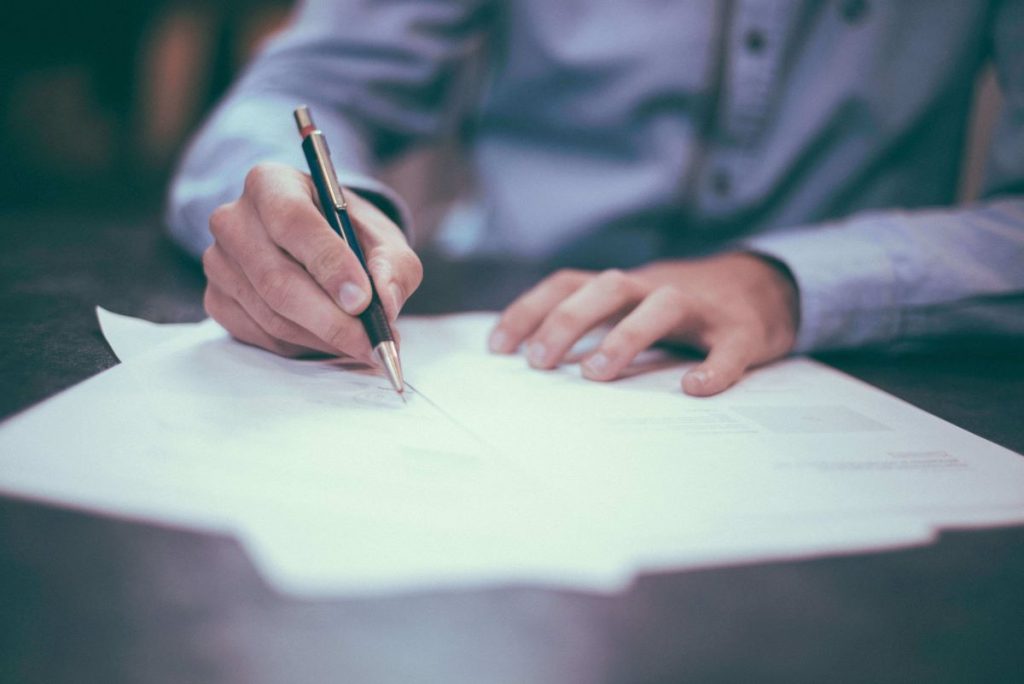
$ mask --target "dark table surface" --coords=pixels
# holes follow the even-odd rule
[[[915,682],[1024,681],[1024,527],[945,534],[933,545],[905,550],[641,576],[628,590],[611,597],[517,585],[487,590],[435,591],[370,599],[298,600],[277,594],[263,583],[239,545],[231,538],[95,516],[3,497],[0,501],[0,682],[497,682],[886,681]],[[167,243],[153,217],[78,217],[65,213],[0,216],[0,417],[8,416],[117,363],[95,323],[95,305],[165,323],[201,319],[201,269]],[[866,353],[830,354],[820,359],[948,420],[1018,452],[1024,451],[1024,357],[1011,346],[962,341],[947,348],[897,356]],[[534,277],[493,264],[464,266],[428,262],[427,281],[407,309],[415,314],[499,306]],[[486,296],[459,284],[483,271],[496,283]]]

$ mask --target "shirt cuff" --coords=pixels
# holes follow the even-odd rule
[[[797,285],[799,296],[800,322],[794,349],[796,353],[885,344],[897,338],[900,325],[900,311],[897,303],[895,267],[885,244],[854,235],[843,225],[804,227],[756,237],[743,242],[741,248],[779,260],[790,270]]]
[[[387,185],[370,176],[348,172],[338,169],[337,173],[339,182],[344,188],[352,190],[375,205],[379,209],[401,229],[410,245],[415,245],[416,233],[411,211],[406,203],[396,191]],[[308,173],[308,168],[302,170]]]

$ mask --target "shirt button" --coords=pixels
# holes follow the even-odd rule
[[[763,32],[757,29],[751,29],[744,35],[744,45],[747,51],[753,54],[760,54],[764,49],[766,42]]]
[[[860,22],[866,17],[869,7],[868,0],[843,0],[840,9],[840,14],[845,21],[850,24],[855,24]]]
[[[730,174],[726,171],[721,169],[714,172],[710,180],[711,189],[714,194],[720,197],[728,196],[731,192],[732,188],[732,180]]]

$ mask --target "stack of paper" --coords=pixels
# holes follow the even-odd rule
[[[0,426],[0,492],[116,515],[234,533],[248,547],[260,571],[280,589],[305,595],[521,582],[614,590],[640,571],[873,549],[927,542],[941,527],[1024,522],[1024,459],[816,362],[797,358],[752,372],[730,392],[708,399],[687,398],[678,388],[685,364],[653,356],[649,370],[613,383],[589,383],[572,364],[548,373],[529,370],[521,357],[489,355],[483,345],[495,315],[475,314],[401,321],[403,364],[411,387],[406,405],[376,373],[332,361],[292,361],[234,342],[214,323],[160,326],[100,311],[103,332],[123,363]]]

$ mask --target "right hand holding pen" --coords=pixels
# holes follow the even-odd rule
[[[309,176],[285,165],[266,163],[255,166],[247,176],[241,198],[217,208],[210,217],[210,229],[215,243],[202,255],[207,284],[204,300],[205,310],[238,340],[287,356],[299,356],[313,352],[350,356],[367,362],[373,357],[364,329],[357,317],[370,302],[370,284],[354,253],[332,229],[319,210],[314,186]],[[372,203],[348,191],[349,210],[377,290],[389,320],[393,322],[401,308],[422,281],[422,265],[399,228]]]

